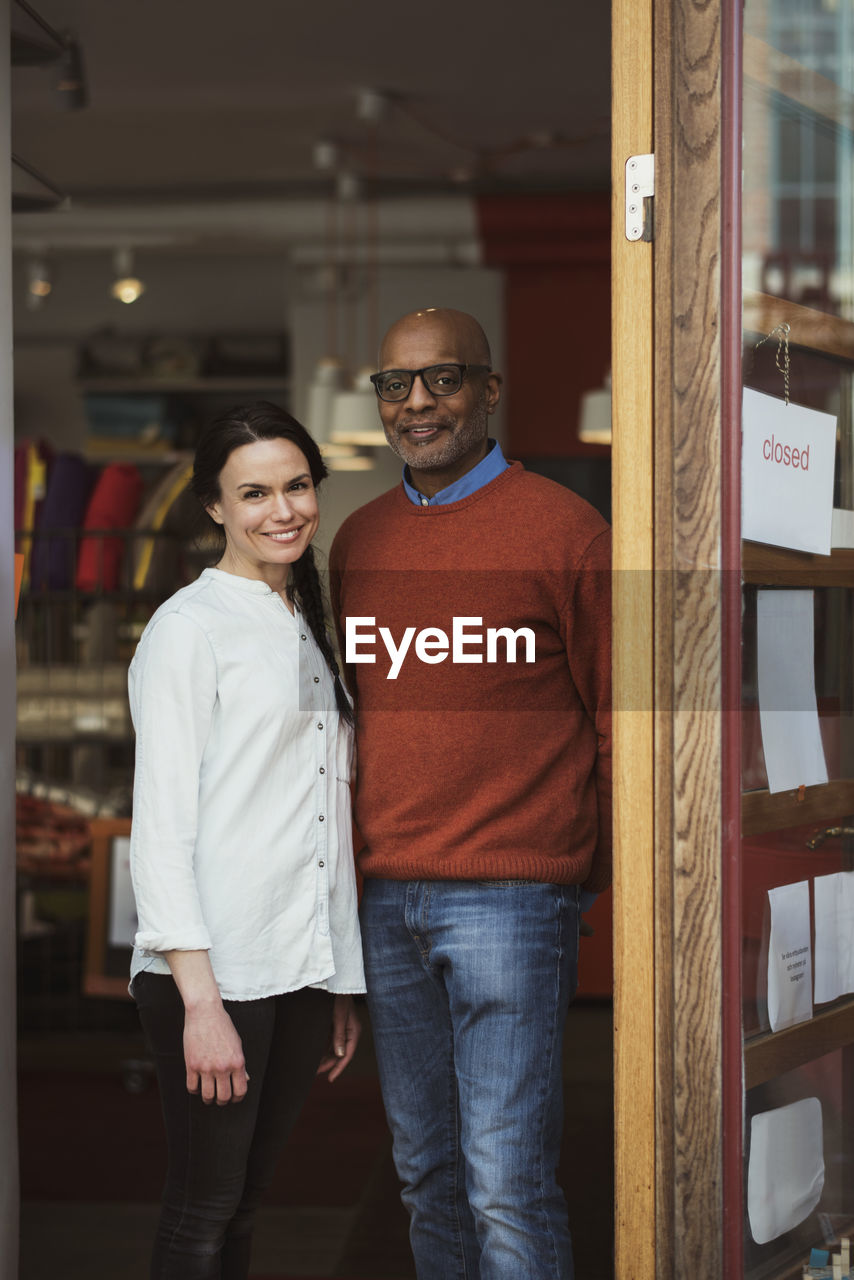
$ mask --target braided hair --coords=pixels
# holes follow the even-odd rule
[[[280,438],[291,442],[301,451],[306,459],[313,484],[317,488],[328,473],[318,446],[303,426],[287,412],[270,402],[259,401],[249,405],[236,407],[209,424],[200,438],[195,452],[193,472],[189,487],[201,504],[206,520],[221,549],[225,546],[225,532],[207,513],[207,509],[221,499],[219,477],[231,453],[236,449],[254,442]],[[343,686],[338,665],[327,627],[324,595],[312,548],[310,544],[298,560],[293,563],[287,593],[289,599],[298,603],[333,678],[337,709],[343,720],[352,725],[354,720],[352,706]]]

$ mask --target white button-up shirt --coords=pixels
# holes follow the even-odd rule
[[[264,583],[211,568],[159,607],[144,631],[129,671],[130,707],[137,735],[131,851],[131,868],[139,920],[131,971],[170,972],[162,951],[207,949],[221,994],[226,999],[256,999],[313,985],[339,994],[364,991],[349,804],[353,732],[337,715],[332,678],[305,620]]]

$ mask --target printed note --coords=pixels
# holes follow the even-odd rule
[[[810,936],[809,890],[808,881],[803,881],[768,890],[771,921],[768,960],[768,1012],[771,1029],[776,1031],[812,1018],[812,966]]]
[[[806,590],[760,590],[757,595],[757,656],[760,723],[769,791],[774,792],[828,782],[828,776],[820,730],[815,690],[813,592]]]
[[[815,1003],[824,1003],[854,991],[854,870],[816,877],[814,881],[815,909]]]

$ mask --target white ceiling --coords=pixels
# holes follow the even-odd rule
[[[385,195],[479,189],[606,189],[609,181],[609,3],[574,0],[434,0],[424,7],[381,0],[238,0],[31,0],[50,25],[79,37],[86,65],[91,105],[83,111],[62,111],[53,104],[50,67],[13,69],[13,149],[80,204],[191,202],[215,199],[251,200],[324,194],[331,180],[312,165],[313,144],[322,137],[340,141],[356,171],[372,171],[371,127],[357,118],[355,106],[359,88],[378,88],[400,99],[378,129],[377,166]],[[32,29],[12,0],[13,29]],[[534,135],[550,135],[559,145],[527,146]]]

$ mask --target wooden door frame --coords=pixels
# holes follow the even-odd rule
[[[736,82],[733,60],[739,45],[740,0],[613,0],[613,380],[615,719],[615,962],[616,1276],[621,1280],[663,1280],[687,1274],[698,1280],[720,1280],[724,1268],[723,1159],[725,1089],[733,1096],[733,1048],[723,1022],[724,902],[733,880],[725,878],[723,801],[734,767],[730,721],[724,715],[724,625],[731,626],[722,589],[732,541],[722,483],[725,381],[731,396],[734,353],[740,340],[740,300],[735,291],[738,230],[732,130],[725,134],[738,96],[724,97]],[[629,154],[655,152],[654,241],[650,244],[625,240],[624,167]]]

